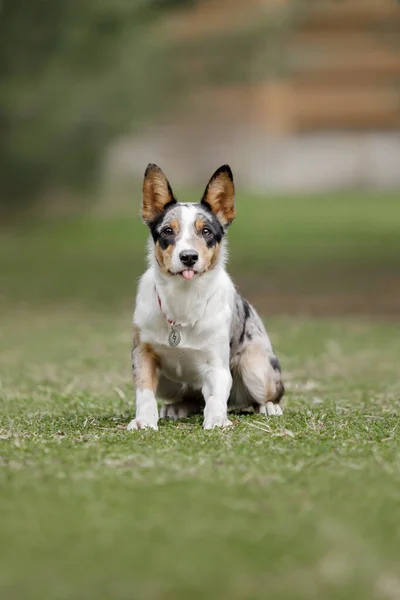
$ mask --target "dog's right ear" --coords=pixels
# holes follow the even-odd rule
[[[146,169],[144,177],[143,186],[142,217],[147,225],[161,214],[169,204],[176,203],[171,187],[163,171],[156,164],[149,164]]]

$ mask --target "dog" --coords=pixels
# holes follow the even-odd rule
[[[136,417],[128,424],[128,430],[158,429],[158,398],[162,403],[160,417],[181,418],[204,412],[203,428],[207,430],[231,426],[227,411],[253,409],[268,416],[283,414],[279,403],[284,393],[280,366],[263,323],[255,310],[237,291],[225,268],[227,251],[225,235],[235,216],[233,173],[228,165],[221,166],[211,178],[199,203],[178,203],[163,171],[157,165],[149,164],[145,172],[143,185],[142,218],[149,228],[149,267],[139,281],[133,320],[132,368],[136,391]]]

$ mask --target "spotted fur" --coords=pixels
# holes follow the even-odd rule
[[[233,176],[228,166],[224,166],[217,170],[210,180],[200,203],[190,204],[178,203],[165,176],[157,166],[149,165],[144,178],[142,216],[150,230],[149,251],[149,268],[140,281],[134,315],[134,345],[132,359],[137,398],[136,418],[129,424],[128,429],[157,428],[158,418],[157,397],[162,403],[161,416],[178,418],[204,410],[204,429],[230,425],[227,411],[255,409],[262,414],[275,415],[283,414],[279,404],[284,392],[280,365],[262,321],[253,307],[239,295],[225,269],[226,255],[226,233],[235,216]],[[172,321],[179,329],[182,339],[177,347],[171,348],[167,342]],[[189,254],[191,262],[189,266],[187,261]]]

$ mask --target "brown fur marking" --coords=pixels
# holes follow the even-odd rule
[[[159,359],[157,355],[150,344],[146,343],[139,343],[133,350],[132,354],[133,362],[133,373],[135,384],[137,389],[151,389],[155,393],[158,383],[158,377]]]
[[[163,251],[157,241],[155,244],[155,253],[157,261],[163,273],[169,276],[172,269],[172,256],[174,248],[173,243],[164,250]],[[179,220],[176,218],[165,224],[165,227],[171,227],[176,235],[180,230]]]
[[[155,247],[155,253],[157,261],[163,273],[169,276],[172,269],[172,256],[174,249],[174,245],[170,245],[164,250],[162,250],[158,242],[156,242]]]
[[[196,244],[196,248],[202,257],[204,262],[204,266],[203,271],[207,271],[212,268],[215,267],[218,262],[220,251],[220,245],[218,242],[214,247],[208,248],[201,233],[203,228],[207,226],[207,223],[203,219],[198,217],[195,222],[195,228],[196,232],[201,240],[201,243]]]
[[[172,228],[175,234],[178,234],[180,230],[180,225],[179,220],[175,218],[176,219],[172,219],[166,226],[168,226]]]
[[[245,348],[238,361],[235,361],[231,368],[235,369],[239,372],[243,373],[244,371],[251,372],[258,364],[258,367],[265,370],[266,376],[265,403],[270,402],[278,403],[282,397],[284,392],[284,388],[281,379],[280,373],[276,372],[271,366],[264,348],[255,343],[250,343]]]
[[[197,233],[200,234],[202,229],[206,224],[206,223],[204,220],[204,219],[197,217],[195,221],[195,228]]]

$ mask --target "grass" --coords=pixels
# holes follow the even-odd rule
[[[281,420],[266,420],[254,415],[235,417],[231,430],[203,432],[200,417],[173,423],[162,421],[158,432],[129,433],[123,428],[135,409],[129,362],[131,309],[136,277],[142,268],[144,232],[137,224],[122,220],[73,221],[62,224],[46,224],[0,235],[0,262],[3,294],[0,321],[0,469],[0,596],[8,600],[137,599],[160,600],[209,599],[255,600],[262,599],[397,599],[400,595],[400,503],[399,414],[400,400],[398,320],[386,312],[383,319],[334,315],[338,290],[346,294],[374,292],[382,272],[395,279],[400,241],[394,227],[397,206],[392,199],[352,199],[325,199],[336,216],[327,219],[326,232],[321,231],[325,213],[315,199],[282,204],[248,199],[248,210],[232,229],[233,270],[242,287],[254,290],[260,311],[266,314],[268,285],[280,293],[302,292],[308,276],[312,291],[327,286],[332,316],[317,319],[304,314],[272,314],[266,321],[285,372],[287,410]],[[262,212],[257,236],[249,237],[251,214]],[[273,277],[260,290],[256,288],[270,270]],[[242,255],[252,267],[241,264]],[[370,216],[357,220],[357,213]]]
[[[318,297],[329,305],[328,315],[344,306],[345,311],[399,314],[399,304],[396,300],[400,290],[400,235],[400,204],[395,196],[360,196],[347,194],[322,198],[259,198],[245,197],[237,201],[238,216],[229,233],[231,258],[230,270],[249,297],[261,297],[267,313],[287,307],[290,312],[303,310],[308,301],[315,309],[315,301]],[[126,309],[130,308],[137,278],[143,271],[147,231],[138,216],[139,206],[133,203],[131,216],[98,220],[73,219],[25,226],[0,236],[0,308],[4,309],[17,304],[33,305],[77,303],[86,308],[108,309],[111,305]]]

